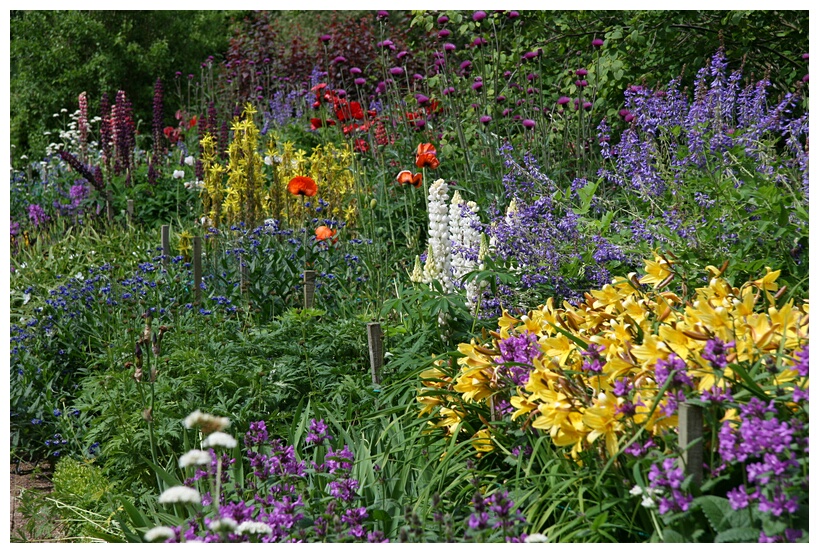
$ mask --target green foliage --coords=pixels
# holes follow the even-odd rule
[[[78,93],[88,92],[89,116],[98,114],[101,95],[106,91],[111,99],[121,88],[133,102],[137,121],[141,120],[140,132],[151,134],[153,86],[158,77],[165,82],[167,91],[176,71],[198,75],[200,63],[209,55],[223,52],[227,45],[227,28],[230,12],[216,11],[12,11],[10,16],[11,32],[11,140],[17,147],[14,157],[41,151],[47,143],[42,133],[48,129],[53,114],[64,108],[76,110]],[[166,116],[182,106],[166,109]]]

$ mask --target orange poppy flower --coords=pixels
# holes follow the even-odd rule
[[[337,230],[331,229],[328,227],[323,225],[316,228],[315,233],[317,241],[323,241],[332,238],[337,234]],[[335,238],[331,241],[334,243],[338,240]]]
[[[416,165],[418,168],[429,167],[434,170],[437,169],[440,163],[437,157],[437,153],[434,147],[431,143],[420,143],[416,153]]]
[[[403,170],[396,176],[396,181],[401,184],[412,184],[417,188],[421,186],[423,177],[421,173],[417,173],[413,174],[410,170]]]
[[[304,176],[296,176],[289,181],[288,190],[293,195],[314,196],[317,192],[317,184],[312,178]]]

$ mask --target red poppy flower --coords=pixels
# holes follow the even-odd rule
[[[431,143],[420,143],[416,153],[416,165],[418,168],[429,167],[434,170],[437,169],[440,163],[437,157],[437,153],[434,147]]]
[[[369,143],[364,139],[359,139],[354,140],[354,150],[365,153],[369,151],[370,147]]]
[[[198,118],[195,114],[189,121],[188,124],[188,128],[192,128],[196,126]]]
[[[317,241],[323,241],[332,238],[332,243],[336,243],[338,238],[334,238],[337,233],[337,230],[331,229],[328,227],[323,225],[316,228],[315,233]]]
[[[289,181],[288,190],[292,195],[313,196],[317,193],[317,184],[312,178],[304,176],[296,176]]]
[[[311,130],[316,130],[324,126],[333,126],[336,124],[334,120],[327,119],[326,122],[318,118],[311,118]]]
[[[417,188],[421,187],[423,175],[421,173],[417,173],[413,174],[410,170],[403,170],[396,176],[396,181],[401,184],[412,184]]]

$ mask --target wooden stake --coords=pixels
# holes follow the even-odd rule
[[[194,273],[194,288],[195,302],[197,305],[201,303],[201,293],[202,271],[202,238],[196,235],[193,239],[193,251]]]
[[[367,333],[370,359],[372,383],[376,385],[380,384],[380,370],[383,364],[383,352],[382,335],[380,323],[373,322],[367,324]]]
[[[305,270],[304,275],[304,308],[308,309],[313,307],[315,288],[316,272],[313,270]]]
[[[169,264],[170,260],[170,253],[169,230],[169,225],[161,225],[161,243],[163,258],[163,265],[167,268]]]
[[[127,210],[126,208],[127,215],[127,221],[129,225],[133,225],[134,219],[134,199],[127,199]]]
[[[109,188],[106,192],[106,206],[107,218],[109,222],[112,222],[114,217],[113,198],[112,192]]]
[[[701,406],[685,403],[679,406],[679,446],[683,453],[686,475],[693,475],[693,480],[698,486],[702,484],[703,474],[704,451],[703,442],[703,410]]]

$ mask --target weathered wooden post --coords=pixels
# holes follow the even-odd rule
[[[134,221],[134,199],[127,199],[127,206],[126,210],[127,216],[127,222],[129,226],[133,225]]]
[[[305,270],[303,283],[304,287],[304,308],[308,309],[313,307],[315,288],[316,272],[313,270]]]
[[[163,265],[167,268],[169,264],[170,260],[170,252],[169,229],[169,225],[161,225],[161,244],[163,259]]]
[[[367,332],[370,360],[372,381],[374,385],[380,384],[380,370],[383,364],[383,352],[382,335],[380,323],[377,322],[367,323]]]
[[[109,222],[112,222],[114,218],[113,195],[111,190],[109,188],[106,192],[106,206],[107,218]]]
[[[701,406],[684,403],[679,406],[678,417],[679,421],[679,446],[682,452],[686,475],[692,475],[697,486],[701,485],[703,477],[704,450],[703,441],[703,410]]]
[[[193,239],[193,251],[194,273],[194,286],[195,304],[201,304],[202,263],[202,238],[196,235]]]

